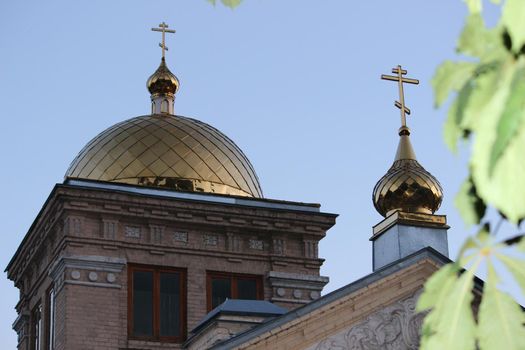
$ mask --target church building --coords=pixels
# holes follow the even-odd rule
[[[372,229],[373,273],[323,296],[321,292],[330,279],[319,274],[324,259],[318,256],[318,244],[335,224],[337,215],[323,212],[319,204],[288,201],[265,198],[252,164],[232,140],[215,128],[198,120],[175,114],[175,97],[179,87],[179,80],[168,68],[165,57],[165,33],[174,33],[164,22],[152,30],[162,32],[162,57],[159,67],[146,82],[151,96],[151,114],[125,120],[103,131],[89,142],[72,162],[62,183],[56,184],[6,268],[7,276],[21,292],[13,328],[18,333],[18,350],[269,349],[417,349],[423,315],[414,311],[425,280],[448,260],[446,216],[434,214],[441,204],[442,190],[438,181],[417,162],[405,116],[410,113],[404,102],[403,83],[419,83],[404,76],[408,73],[399,65],[382,78],[398,82],[401,100],[395,103],[401,112],[400,140],[394,163],[373,189],[373,205],[384,218]]]

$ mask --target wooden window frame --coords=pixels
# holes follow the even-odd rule
[[[186,322],[186,298],[187,290],[186,286],[187,270],[184,268],[179,268],[147,265],[135,264],[128,264],[128,339],[171,343],[180,343],[185,341],[187,329]],[[153,336],[137,336],[133,335],[133,277],[133,271],[153,272]],[[180,328],[180,336],[160,336],[160,273],[180,273],[180,299],[179,301],[181,317]]]
[[[212,278],[216,277],[219,278],[226,278],[230,279],[231,287],[231,299],[238,299],[238,294],[237,281],[242,279],[247,280],[256,280],[256,286],[257,300],[264,300],[264,292],[263,279],[261,275],[246,274],[240,273],[233,273],[217,271],[206,271],[206,290],[207,308],[207,312],[210,312],[212,309]]]

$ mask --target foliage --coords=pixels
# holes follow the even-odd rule
[[[225,6],[232,8],[232,9],[238,6],[243,1],[241,0],[221,0],[221,3]],[[216,0],[208,0],[211,4],[215,6],[217,2]]]
[[[505,244],[496,242],[486,229],[482,229],[475,238],[469,238],[462,249],[456,262],[445,265],[426,282],[424,292],[418,302],[417,311],[431,310],[425,318],[422,331],[421,349],[475,349],[477,344],[480,349],[525,349],[525,315],[519,306],[512,297],[498,289],[499,280],[494,268],[494,260],[499,260],[510,272],[525,291],[525,260],[514,257],[508,253],[509,247]],[[474,276],[483,264],[487,269],[487,280],[484,284],[483,290],[474,288]],[[482,298],[477,313],[477,324],[471,306],[475,295]],[[518,249],[525,253],[525,241],[519,244]],[[468,267],[464,271],[461,266]]]
[[[460,140],[468,141],[472,146],[469,168],[470,172],[454,202],[468,225],[481,224],[487,206],[493,207],[512,223],[519,224],[525,217],[525,164],[523,157],[525,140],[525,0],[505,0],[502,5],[502,13],[499,23],[494,28],[487,28],[482,17],[482,0],[464,0],[470,10],[456,50],[466,59],[459,61],[446,61],[437,68],[433,81],[436,108],[442,106],[449,95],[453,94],[444,128],[444,141],[454,153]],[[525,293],[525,240],[516,239],[506,243],[497,243],[485,225],[476,236],[467,239],[455,263],[446,265],[431,277],[425,285],[425,290],[418,303],[418,311],[430,310],[423,323],[421,349],[525,349],[525,314],[513,298],[498,288],[500,281],[494,265],[505,267]],[[475,289],[473,281],[481,266],[486,268],[487,279],[482,289]],[[501,1],[492,0],[497,4]]]

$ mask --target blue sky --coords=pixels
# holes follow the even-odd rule
[[[467,172],[468,145],[457,155],[451,155],[442,141],[442,127],[446,110],[434,110],[430,80],[439,62],[455,57],[454,47],[467,9],[460,0],[425,1],[369,1],[246,0],[234,11],[219,5],[212,7],[206,0],[148,1],[66,1],[5,1],[0,4],[0,115],[3,124],[0,150],[4,180],[1,205],[0,265],[5,267],[56,182],[61,182],[70,162],[90,139],[114,123],[149,112],[150,104],[145,82],[160,61],[159,34],[149,30],[164,20],[178,33],[168,37],[167,63],[182,83],[175,104],[175,113],[196,118],[215,126],[235,141],[252,161],[267,198],[321,203],[323,211],[340,213],[337,223],[320,245],[320,254],[326,261],[321,272],[332,280],[324,292],[331,291],[371,272],[371,227],[383,219],[373,208],[371,197],[373,186],[391,165],[398,141],[399,113],[392,105],[398,94],[396,84],[380,80],[380,75],[401,63],[409,72],[408,76],[420,79],[420,86],[406,86],[406,102],[412,113],[408,120],[416,153],[421,164],[438,178],[445,190],[445,199],[439,213],[448,215],[450,255],[454,258],[460,245],[471,229],[466,229],[453,204],[453,198]],[[16,336],[10,327],[16,316],[14,309],[19,293],[4,276],[0,281],[0,336],[4,348],[16,348]],[[515,231],[505,225],[500,231],[502,238]],[[488,4],[489,17],[495,18],[497,8]]]

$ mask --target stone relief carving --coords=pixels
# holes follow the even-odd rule
[[[217,246],[218,244],[218,236],[216,235],[209,234],[205,234],[203,237],[204,244],[208,246]]]
[[[173,233],[173,240],[176,242],[180,242],[187,243],[188,241],[188,234],[187,232],[177,231]]]
[[[421,290],[410,297],[406,299],[399,301],[369,316],[364,321],[334,335],[309,348],[311,350],[362,350],[373,350],[377,349],[398,350],[410,350],[419,348],[419,334],[425,313],[415,313],[415,306],[421,291]]]
[[[249,248],[252,249],[257,250],[261,250],[261,252],[264,248],[263,240],[251,239],[247,242],[249,242]]]
[[[125,236],[127,237],[136,238],[140,238],[140,227],[134,226],[125,226]]]

